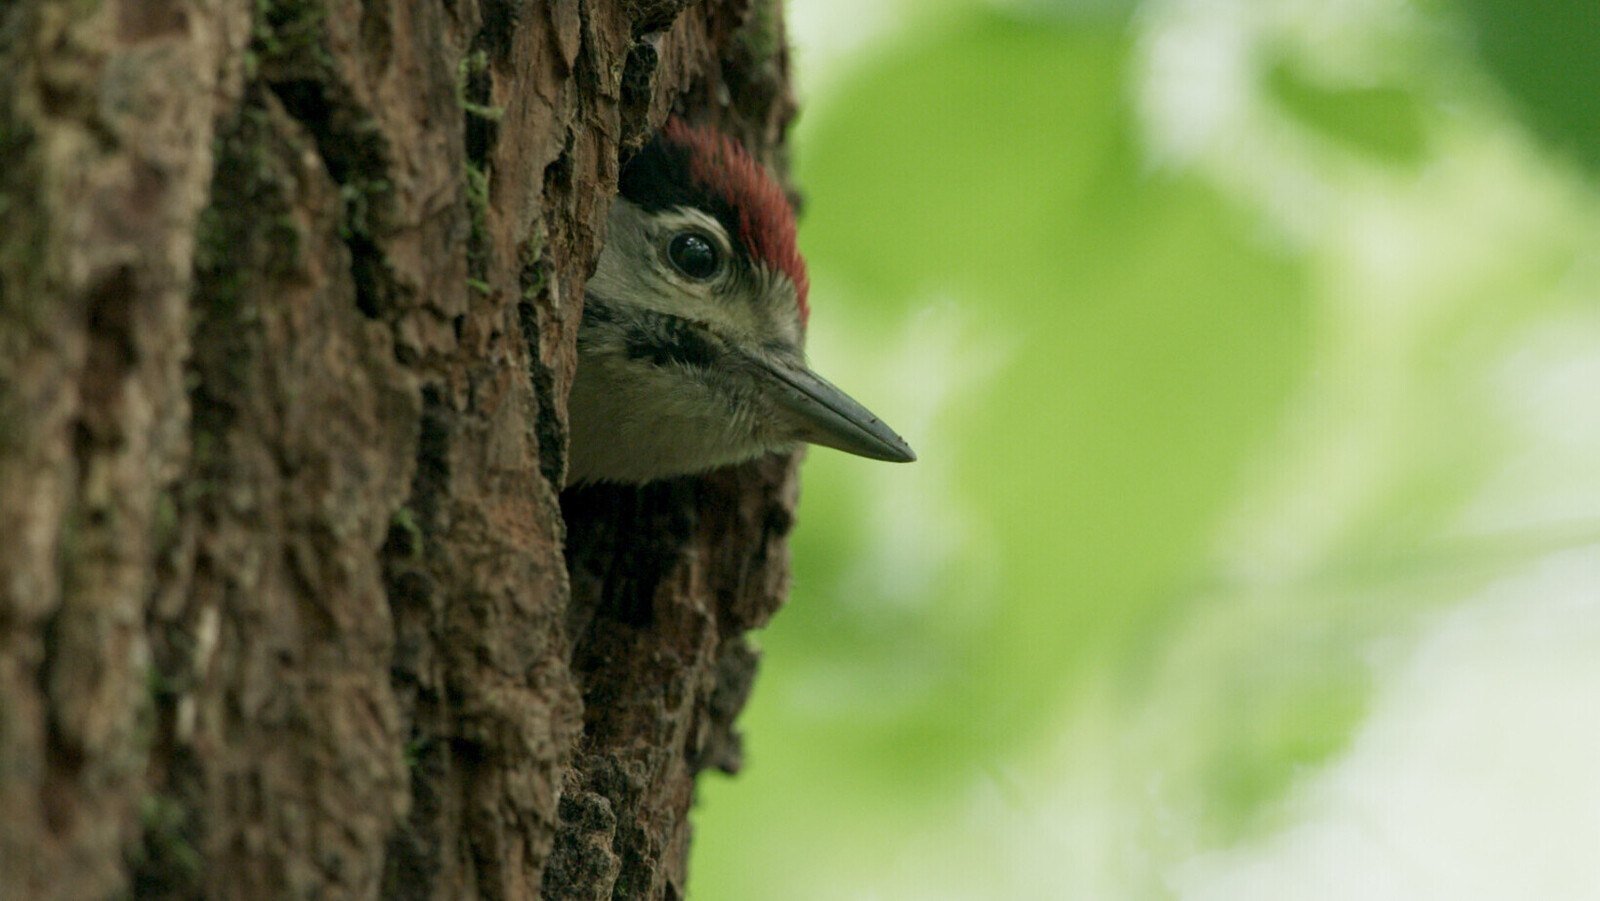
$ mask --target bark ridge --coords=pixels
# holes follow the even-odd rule
[[[673,112],[719,124],[782,169],[781,137],[793,113],[779,0],[15,0],[0,11],[0,683],[0,897],[682,897],[696,774],[740,765],[735,721],[757,665],[744,633],[772,616],[785,592],[796,461],[773,458],[697,480],[560,494],[576,325],[621,161]]]

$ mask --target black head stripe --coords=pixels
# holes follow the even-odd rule
[[[717,342],[693,322],[681,318],[656,314],[635,318],[624,326],[624,339],[628,358],[647,361],[656,366],[676,365],[699,369],[705,369],[714,366],[723,353]]]
[[[676,206],[689,206],[700,207],[705,198],[695,186],[690,173],[690,150],[683,145],[670,142],[658,134],[642,147],[624,166],[619,177],[619,194],[631,202],[652,212]]]
[[[627,162],[619,176],[619,195],[648,212],[655,213],[678,207],[693,208],[713,217],[719,223],[734,245],[734,252],[749,263],[749,251],[737,237],[742,233],[738,210],[723,196],[700,185],[693,179],[690,169],[690,148],[657,135]]]

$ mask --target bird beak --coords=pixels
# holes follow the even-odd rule
[[[795,437],[806,442],[829,447],[872,459],[893,462],[910,462],[916,459],[915,453],[903,439],[880,419],[845,393],[801,364],[765,357],[750,357],[762,375],[770,376],[768,395],[783,410],[789,414],[797,429]]]

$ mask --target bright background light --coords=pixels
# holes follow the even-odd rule
[[[1588,0],[1471,0],[1036,2],[792,0],[788,9],[804,111],[794,137],[797,179],[808,195],[801,239],[814,275],[811,353],[819,368],[901,429],[923,459],[897,468],[814,450],[806,466],[791,602],[764,635],[764,670],[745,718],[747,772],[702,783],[690,884],[695,899],[1600,899],[1600,202],[1600,11]]]

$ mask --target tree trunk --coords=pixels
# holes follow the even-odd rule
[[[795,461],[778,459],[640,490],[594,489],[561,495],[575,330],[620,164],[672,110],[719,124],[773,161],[791,111],[778,0],[11,0],[0,8],[0,811],[0,898],[166,896],[681,898],[696,772],[740,762],[733,725],[756,665],[742,632],[766,621],[784,597]]]

